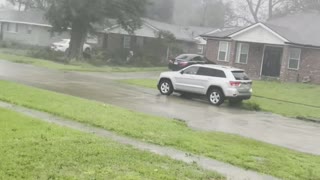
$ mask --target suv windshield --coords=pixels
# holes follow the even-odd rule
[[[236,80],[250,80],[250,79],[247,74],[243,71],[232,71],[233,74]]]

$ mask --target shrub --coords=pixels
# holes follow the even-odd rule
[[[49,60],[61,62],[65,61],[65,54],[62,52],[58,52],[50,50],[50,48],[36,48],[38,49],[33,49],[28,51],[27,54],[27,56],[40,59],[44,59]]]
[[[251,101],[244,103],[242,104],[244,105],[242,105],[245,109],[253,111],[260,111],[261,109],[260,105],[254,102],[249,102]]]

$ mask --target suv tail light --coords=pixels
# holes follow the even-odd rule
[[[241,82],[231,81],[230,80],[230,85],[233,87],[237,87],[241,86]]]

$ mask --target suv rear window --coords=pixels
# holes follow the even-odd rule
[[[226,76],[224,72],[220,70],[209,68],[200,67],[198,72],[197,75],[208,76],[213,77],[226,78]]]
[[[243,71],[232,71],[233,74],[236,80],[250,80],[250,79],[247,74]]]

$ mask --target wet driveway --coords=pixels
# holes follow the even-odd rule
[[[109,74],[95,73],[64,72],[35,67],[30,65],[12,63],[4,61],[0,61],[0,79],[13,81],[49,90],[95,100],[149,114],[178,119],[186,121],[190,127],[199,130],[227,132],[285,147],[304,152],[320,155],[320,124],[296,120],[268,113],[244,111],[227,107],[214,107],[203,101],[185,99],[178,96],[172,96],[168,97],[160,96],[157,91],[124,85],[114,81],[115,79],[138,78],[155,78],[159,75],[156,73],[113,73]]]

